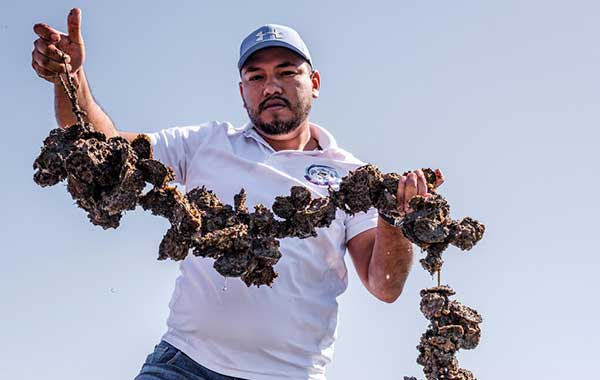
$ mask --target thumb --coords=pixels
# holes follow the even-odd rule
[[[68,35],[70,40],[75,43],[82,45],[83,43],[83,39],[81,33],[81,10],[78,8],[73,8],[70,12],[68,16]]]

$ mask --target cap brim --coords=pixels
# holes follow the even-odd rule
[[[246,51],[240,58],[238,62],[238,69],[240,70],[249,57],[254,53],[262,49],[270,47],[283,47],[293,51],[308,62],[312,67],[312,63],[308,57],[304,53],[294,46],[284,41],[272,40],[268,40],[261,43],[256,44]]]

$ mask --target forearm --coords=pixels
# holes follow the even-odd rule
[[[91,93],[83,68],[81,68],[76,75],[75,79],[78,84],[78,90],[77,94],[80,107],[87,113],[86,120],[93,124],[95,130],[104,133],[108,138],[119,135],[111,119],[101,108],[95,101]],[[55,106],[55,112],[58,125],[62,128],[72,125],[76,123],[76,118],[72,111],[72,105],[61,84],[54,84]]]
[[[391,226],[379,217],[374,245],[368,268],[368,278],[369,288],[378,298],[387,302],[393,302],[400,296],[412,265],[413,254],[412,243],[404,237],[401,229]]]

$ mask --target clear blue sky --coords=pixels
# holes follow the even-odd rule
[[[600,267],[598,219],[599,158],[600,50],[598,46],[600,5],[593,1],[512,0],[498,1],[301,1],[293,2],[197,1],[1,1],[0,6],[0,106],[2,182],[0,189],[1,272],[0,279],[1,321],[0,379],[132,379],[164,330],[168,303],[178,271],[176,262],[156,262],[158,244],[167,227],[166,221],[138,210],[126,215],[119,230],[105,231],[88,223],[83,211],[75,207],[63,185],[43,190],[33,183],[31,166],[48,131],[55,127],[51,86],[37,77],[30,66],[34,22],[44,22],[65,30],[67,13],[73,5],[83,8],[83,32],[88,54],[85,67],[95,96],[121,130],[146,131],[213,120],[228,120],[240,126],[246,119],[237,88],[236,62],[240,40],[255,27],[267,22],[293,25],[303,36],[322,75],[322,93],[310,118],[332,131],[343,147],[385,171],[401,171],[421,167],[440,167],[448,177],[441,192],[450,200],[454,217],[473,216],[488,225],[485,239],[469,253],[448,250],[442,281],[456,288],[458,300],[479,310],[484,318],[482,342],[476,350],[459,352],[460,365],[471,370],[481,379],[591,379],[597,372],[598,271]],[[335,357],[327,372],[329,380],[400,379],[405,375],[423,376],[415,348],[427,322],[418,310],[418,290],[435,284],[417,262],[400,299],[392,305],[375,300],[362,286],[349,259],[350,287],[340,299],[340,318]]]

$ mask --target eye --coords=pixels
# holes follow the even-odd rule
[[[290,76],[295,74],[295,72],[293,71],[286,71],[282,72],[282,75],[285,76]]]
[[[253,75],[248,78],[248,81],[255,81],[260,79],[263,77],[260,75]]]

